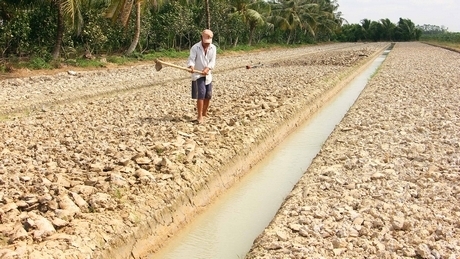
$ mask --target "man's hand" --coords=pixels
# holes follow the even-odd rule
[[[188,67],[190,68],[190,73],[194,73],[195,71],[194,72],[194,67],[192,66]]]
[[[208,75],[208,74],[210,70],[211,69],[207,67],[203,69],[202,74],[207,75]]]

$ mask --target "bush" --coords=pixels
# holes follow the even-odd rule
[[[51,69],[52,67],[49,63],[42,58],[40,57],[35,57],[31,59],[27,66],[28,68],[35,69]]]

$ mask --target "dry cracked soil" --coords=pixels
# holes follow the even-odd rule
[[[194,102],[190,98],[190,78],[186,71],[166,67],[157,72],[153,64],[89,71],[73,71],[8,78],[0,81],[0,187],[0,258],[139,258],[161,247],[166,240],[242,176],[273,147],[331,98],[390,44],[386,43],[342,43],[248,53],[218,57],[214,77],[214,94],[209,114],[204,124],[195,124]],[[357,102],[333,133],[269,226],[256,240],[246,258],[453,258],[460,256],[459,211],[460,122],[459,115],[460,54],[419,43],[397,43]],[[248,64],[261,64],[258,68],[246,69]],[[182,67],[186,61],[173,61]]]

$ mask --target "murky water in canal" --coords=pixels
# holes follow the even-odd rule
[[[276,213],[283,201],[306,170],[315,156],[320,150],[323,143],[338,124],[364,88],[368,80],[384,60],[389,51],[388,49],[380,56],[362,73],[358,76],[326,106],[318,112],[313,118],[302,125],[271,152],[237,183],[222,195],[191,223],[179,233],[160,251],[147,257],[151,259],[199,259],[239,259],[244,257],[251,247],[253,241],[269,223]]]

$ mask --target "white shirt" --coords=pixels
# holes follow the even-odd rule
[[[193,66],[195,71],[201,71],[207,67],[210,69],[206,76],[206,80],[205,85],[212,83],[212,75],[211,70],[214,69],[216,60],[216,47],[214,44],[210,44],[207,50],[206,55],[201,41],[192,46],[190,50],[190,55],[188,59],[187,67]],[[192,80],[195,81],[199,78],[205,76],[199,73],[192,73]]]

